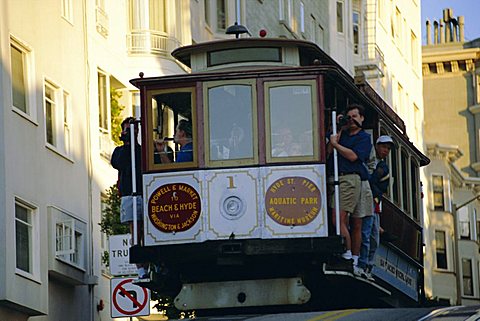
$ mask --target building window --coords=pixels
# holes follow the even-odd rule
[[[469,296],[473,296],[474,294],[473,286],[472,267],[472,260],[463,258],[462,261],[462,268],[463,288],[463,295]]]
[[[323,27],[319,24],[317,24],[317,22],[316,18],[312,15],[311,14],[310,27],[310,41],[314,42],[315,43],[322,49],[324,49],[324,31]]]
[[[474,220],[472,221],[476,222],[476,226],[475,224],[476,229],[474,235],[476,235],[476,241],[480,243],[480,218],[477,214],[477,210],[478,209],[474,208]]]
[[[292,0],[279,0],[279,6],[280,20],[293,30],[294,23],[293,18],[293,13]]]
[[[397,101],[397,112],[403,112],[404,110],[404,95],[403,86],[399,83],[397,83],[398,94]]]
[[[55,226],[55,257],[64,262],[78,267],[83,269],[86,267],[84,254],[86,246],[86,240],[85,236],[86,230],[86,223],[77,219],[72,215],[62,210],[49,206]]]
[[[360,32],[360,14],[358,11],[354,11],[353,14],[353,38],[354,50],[354,54],[359,54],[359,50]]]
[[[12,103],[14,108],[19,111],[32,117],[35,117],[35,108],[30,107],[34,105],[33,98],[31,95],[31,80],[30,82],[31,74],[31,68],[30,64],[31,56],[31,51],[19,42],[11,38],[10,50],[11,68],[12,92]]]
[[[110,125],[109,127],[110,122],[109,103],[109,77],[105,74],[101,72],[98,72],[98,93],[99,115],[99,122],[100,132],[109,134],[110,129]]]
[[[300,29],[301,33],[305,33],[305,7],[303,2],[300,2]]]
[[[118,139],[121,131],[120,126],[122,114],[121,113],[127,106],[132,108],[132,103],[131,96],[125,91],[125,87],[120,81],[104,72],[105,71],[98,70],[97,74],[98,96],[98,104],[99,126],[100,138],[99,136],[100,154],[110,159],[110,154],[113,149],[113,142],[121,143]],[[134,110],[132,110],[133,116],[137,115]]]
[[[212,0],[204,0],[204,15],[205,23],[209,26],[211,26],[211,15],[210,10],[211,12],[210,1]]]
[[[463,207],[457,210],[457,216],[459,223],[459,232],[461,239],[470,239],[470,234],[471,236],[470,229],[470,228],[469,207]]]
[[[439,211],[444,211],[445,209],[445,200],[444,189],[443,176],[441,175],[432,175],[432,180],[433,200],[434,210]]]
[[[317,37],[316,32],[317,24],[316,19],[312,14],[310,17],[310,25],[309,40],[315,43],[317,43]]]
[[[15,245],[16,257],[16,268],[29,274],[35,274],[34,267],[34,212],[35,208],[23,202],[16,200],[15,203],[15,231],[16,241]]]
[[[217,30],[224,30],[226,29],[227,19],[227,12],[226,1],[224,0],[217,0],[217,8],[216,6],[217,13],[216,18],[217,16]]]
[[[145,6],[145,1],[137,0],[130,0],[130,14],[131,19],[130,24],[132,32],[133,31],[143,32],[148,31],[153,31],[162,33],[166,32],[166,9],[165,0],[147,0],[148,7]]]
[[[446,241],[446,235],[445,231],[437,231],[439,230],[435,231],[435,235],[436,257],[436,267],[439,269],[447,269],[448,267],[447,262]]]
[[[336,5],[336,9],[337,27],[337,32],[342,33],[344,32],[344,21],[343,16],[344,18],[343,11],[343,7],[344,5],[342,1],[337,1]]]
[[[79,265],[83,250],[82,243],[83,237],[82,233],[75,230],[75,225],[73,220],[62,222],[56,222],[56,257],[68,262]]]
[[[316,26],[318,31],[316,33],[316,42],[318,46],[322,49],[324,49],[324,36],[325,38],[324,29],[320,24]]]
[[[411,31],[410,47],[411,51],[411,63],[413,67],[413,68],[416,72],[418,65],[418,54],[417,37],[413,31]]]
[[[420,136],[419,123],[420,123],[421,115],[419,107],[414,102],[413,107],[414,114],[413,112],[414,120],[414,125],[415,133],[417,140]]]
[[[45,91],[44,95],[45,103],[45,112],[46,134],[46,139],[49,144],[53,146],[57,146],[57,135],[55,126],[57,109],[57,100],[56,93],[58,90],[58,88],[47,82],[45,84]]]
[[[395,38],[397,46],[400,45],[401,36],[401,32],[402,20],[400,10],[397,8],[396,7],[395,14],[395,25],[396,27]]]
[[[165,0],[149,0],[149,22],[150,30],[161,32],[166,32],[167,28],[166,27],[166,11]]]
[[[384,5],[384,0],[378,0],[377,3],[377,16],[380,21],[383,21],[385,18],[383,12],[385,4]]]
[[[71,127],[70,123],[71,123],[70,117],[71,109],[71,98],[69,93],[65,91],[63,91],[63,121],[64,143],[64,150],[67,155],[70,155],[71,151],[70,148],[71,140],[70,142],[71,136]]]
[[[61,7],[62,13],[62,17],[68,21],[68,22],[73,23],[73,5],[72,0],[62,0]]]
[[[476,92],[476,104],[480,104],[480,74],[478,73],[476,74],[475,75]]]
[[[51,82],[46,80],[44,86],[44,97],[46,141],[49,146],[55,148],[56,151],[68,156],[70,151],[70,128],[69,119],[70,99],[69,94],[58,86]]]
[[[56,222],[56,247],[55,252],[57,257],[70,260],[75,253],[75,235],[74,224],[73,220],[70,220],[62,222]]]

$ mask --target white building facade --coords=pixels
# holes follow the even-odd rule
[[[128,0],[112,1],[94,0],[72,1],[7,0],[0,3],[0,57],[1,61],[0,102],[1,106],[0,119],[2,133],[0,137],[0,215],[2,240],[0,250],[0,320],[110,320],[110,299],[109,276],[100,259],[107,245],[101,235],[100,225],[103,192],[116,182],[117,174],[109,164],[110,155],[115,145],[112,140],[112,108],[118,104],[125,106],[121,117],[135,115],[140,100],[129,80],[144,72],[145,76],[184,73],[184,69],[171,59],[169,54],[174,48],[191,42],[189,9],[190,1],[159,1]],[[112,92],[118,93],[117,98],[112,98]]]
[[[439,19],[426,23],[426,36],[427,42],[422,51],[425,117],[425,140],[429,156],[433,161],[425,172],[427,178],[425,186],[427,206],[426,224],[428,231],[426,238],[425,264],[431,272],[425,279],[426,293],[431,299],[447,305],[474,305],[480,303],[480,218],[478,214],[480,207],[479,195],[480,189],[480,144],[479,128],[480,94],[480,38],[466,42],[464,36],[464,16],[454,17],[452,9],[445,8],[439,15]]]

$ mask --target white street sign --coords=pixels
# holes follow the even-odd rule
[[[147,289],[136,285],[132,283],[135,278],[113,278],[111,281],[111,318],[123,317],[146,316],[150,314],[150,291]]]
[[[129,264],[129,249],[132,244],[131,234],[125,234],[123,235],[113,235],[109,237],[109,247],[110,273],[115,276],[132,275],[137,275],[137,269],[135,264]]]

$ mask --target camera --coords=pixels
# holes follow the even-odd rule
[[[341,115],[341,116],[338,121],[338,125],[339,127],[343,127],[348,124],[349,120],[350,122],[351,116],[349,115]]]
[[[128,127],[123,131],[122,132],[120,138],[121,141],[125,142],[129,142],[130,140],[130,128]]]

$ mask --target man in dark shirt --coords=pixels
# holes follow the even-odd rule
[[[364,169],[363,164],[368,159],[372,147],[370,135],[362,129],[362,124],[364,120],[364,109],[362,105],[353,104],[348,106],[346,112],[346,116],[350,118],[347,123],[340,129],[337,135],[331,135],[327,150],[331,154],[335,148],[338,154],[338,165],[340,197],[340,233],[345,239],[346,252],[341,256],[345,259],[355,259],[352,255],[352,242],[357,246],[359,251],[359,245],[361,241],[361,219],[352,219],[351,235],[349,229],[349,216],[353,213],[359,202],[361,189],[361,179],[360,175]],[[335,207],[333,197],[330,204],[333,209],[333,223],[337,225],[335,214]],[[354,253],[358,259],[358,253]]]
[[[119,190],[121,197],[120,219],[121,223],[129,225],[131,234],[133,237],[133,205],[135,200],[137,208],[136,217],[137,215],[137,234],[141,245],[143,238],[143,218],[142,193],[141,157],[141,147],[137,141],[138,129],[136,124],[134,133],[135,149],[135,163],[136,185],[136,194],[133,196],[132,175],[131,146],[131,141],[130,124],[136,120],[132,117],[128,117],[121,123],[122,129],[121,139],[124,144],[115,148],[111,158],[111,166],[118,170]],[[147,276],[144,266],[137,265],[139,277],[143,278]]]

